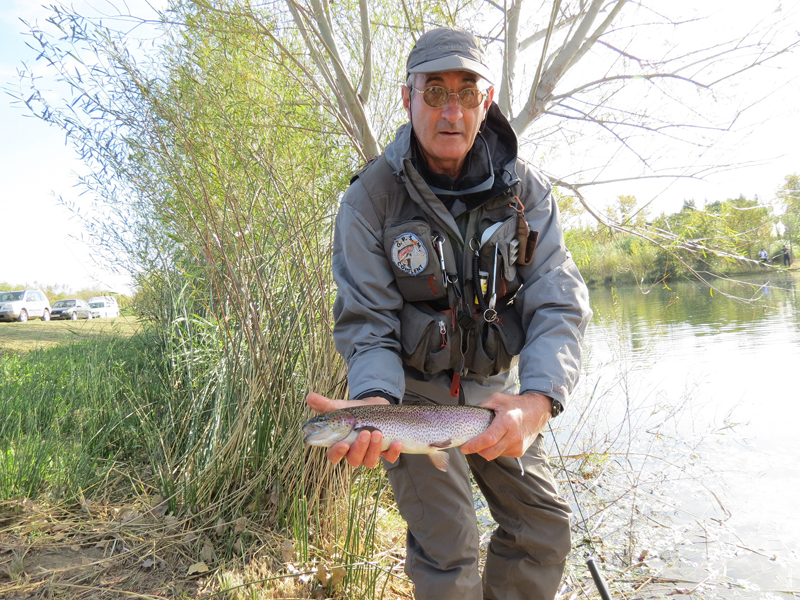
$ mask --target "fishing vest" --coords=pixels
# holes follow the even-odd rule
[[[354,174],[352,181],[360,180],[381,223],[383,247],[404,303],[399,315],[401,355],[406,364],[428,375],[452,370],[452,394],[457,397],[460,377],[470,371],[486,377],[506,372],[515,366],[526,339],[520,317],[512,303],[522,283],[518,267],[530,263],[538,233],[529,231],[518,194],[521,188],[519,183],[475,209],[460,215],[457,221],[461,237],[436,213],[435,206],[443,207],[408,161],[404,173],[395,173],[382,155]],[[417,185],[408,180],[413,177]]]

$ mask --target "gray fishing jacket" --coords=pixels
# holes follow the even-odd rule
[[[478,203],[458,202],[449,210],[415,169],[412,125],[402,126],[384,153],[356,174],[342,200],[335,226],[333,273],[339,289],[334,306],[336,347],[347,362],[350,394],[355,398],[373,394],[401,400],[410,396],[440,402],[443,395],[459,396],[469,404],[477,404],[498,391],[510,391],[518,382],[521,392],[540,392],[565,405],[579,376],[582,338],[591,314],[586,286],[565,245],[557,207],[546,179],[517,157],[516,138],[504,116],[492,104],[484,133],[507,162],[495,167],[497,194]]]

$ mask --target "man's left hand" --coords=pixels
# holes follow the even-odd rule
[[[489,427],[482,433],[461,446],[461,450],[464,454],[477,453],[487,460],[493,460],[500,456],[521,457],[545,427],[551,415],[552,403],[549,397],[536,393],[530,393],[523,395],[515,395],[496,393],[479,406],[495,410],[495,416]]]

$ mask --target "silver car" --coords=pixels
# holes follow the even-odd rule
[[[48,300],[44,293],[39,290],[24,290],[0,292],[0,321],[14,321],[25,322],[32,318],[37,318],[45,321],[49,321],[51,316],[51,308]]]
[[[70,299],[66,300],[59,300],[52,305],[52,319],[69,319],[73,320],[82,319],[92,319],[93,317],[91,309],[89,305],[85,300],[79,299]]]

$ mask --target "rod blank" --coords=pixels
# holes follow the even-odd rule
[[[602,599],[603,600],[613,600],[598,566],[596,563],[594,558],[587,559],[587,565],[594,581],[596,587]]]

